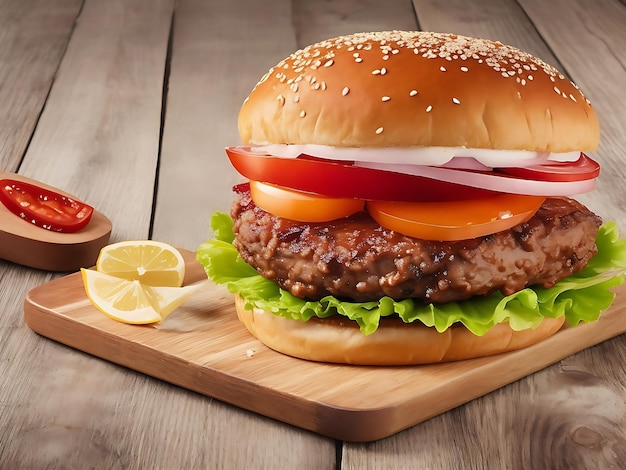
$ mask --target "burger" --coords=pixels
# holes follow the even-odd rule
[[[595,111],[578,87],[557,70],[534,56],[498,42],[449,34],[391,31],[355,34],[322,41],[294,53],[267,71],[243,103],[238,122],[242,144],[225,149],[230,161],[245,180],[234,187],[234,201],[229,214],[216,213],[211,220],[215,238],[199,246],[197,257],[213,282],[226,284],[233,295],[239,319],[264,345],[285,354],[314,361],[376,365],[424,364],[473,358],[520,349],[546,339],[564,326],[595,321],[614,299],[612,288],[624,281],[626,242],[619,238],[615,222],[607,222],[571,197],[594,189],[600,168],[587,154],[598,146],[599,126]]]

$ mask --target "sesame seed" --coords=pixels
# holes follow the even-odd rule
[[[417,90],[413,90],[415,89],[411,90],[409,94],[411,97],[416,95],[418,94]]]
[[[300,99],[299,95],[294,95],[293,100],[293,101],[297,103],[297,101],[298,103]]]
[[[346,96],[349,92],[350,91],[348,87],[344,87],[342,91],[342,96]]]
[[[467,62],[454,66],[464,73],[473,67],[470,63],[489,67],[493,73],[506,78],[515,78],[516,82],[523,86],[534,80],[533,74],[540,70],[553,82],[569,80],[557,70],[535,57],[511,46],[486,40],[469,38],[464,36],[438,33],[391,31],[375,33],[359,33],[326,40],[306,47],[294,53],[270,69],[269,73],[276,82],[287,83],[296,94],[298,89],[292,85],[304,79],[313,87],[314,81],[312,76],[318,68],[332,66],[338,50],[343,49],[356,63],[365,62],[358,51],[372,51],[378,49],[380,54],[378,60],[389,60],[394,55],[413,51],[412,57],[429,59],[438,59],[440,72],[447,72],[449,62],[460,59]],[[567,87],[567,94],[560,89],[566,85],[558,85],[556,92],[562,96],[573,101],[585,99],[584,95],[576,93],[575,98],[569,92],[573,88]],[[381,68],[376,70],[369,69],[373,75],[386,75],[387,69]],[[409,88],[409,96],[417,95]]]
[[[375,132],[376,134],[380,134],[382,133],[384,129],[383,127],[378,127],[380,128],[377,128]]]
[[[303,110],[299,113],[299,117],[302,118],[304,118],[306,116],[306,112]]]
[[[430,106],[427,106],[426,111],[427,113],[431,112],[433,108],[432,105],[428,105]]]
[[[327,86],[325,82],[326,81],[322,81],[321,84],[321,88],[322,90],[326,90],[327,88]]]
[[[276,99],[278,100],[281,106],[285,104],[285,99],[282,95],[278,95]]]
[[[299,87],[297,83],[293,83],[290,88],[291,88],[291,89],[294,93],[297,92]]]
[[[454,97],[453,96],[452,101],[453,103],[458,105],[460,104],[460,100],[458,98]]]
[[[576,98],[571,94],[569,96],[572,101],[577,102]]]
[[[384,102],[390,101],[391,98],[388,96],[384,96],[380,99]]]

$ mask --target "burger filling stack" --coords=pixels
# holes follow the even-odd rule
[[[626,241],[619,238],[615,222],[602,223],[601,218],[571,197],[594,190],[600,165],[586,154],[598,148],[599,128],[594,108],[575,84],[553,67],[519,49],[488,40],[440,33],[393,31],[355,34],[322,41],[295,52],[267,72],[244,101],[238,120],[243,145],[226,148],[227,157],[245,181],[234,187],[234,201],[229,214],[215,213],[211,223],[216,237],[200,246],[196,255],[214,282],[227,284],[234,297],[239,318],[249,331],[267,346],[285,354],[316,361],[378,365],[423,364],[479,357],[523,348],[548,338],[564,326],[595,321],[614,299],[613,288],[623,282],[626,265]]]

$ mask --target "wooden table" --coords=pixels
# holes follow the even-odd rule
[[[332,36],[364,30],[421,29],[487,37],[523,48],[560,69],[580,86],[594,105],[600,118],[603,139],[595,156],[604,168],[596,191],[578,198],[606,219],[615,219],[626,234],[626,172],[623,164],[626,146],[626,4],[619,0],[512,0],[378,1],[194,0],[4,0],[0,7],[0,167],[63,189],[94,205],[113,221],[112,241],[152,238],[194,251],[209,235],[208,221],[212,211],[228,209],[231,185],[239,179],[224,156],[223,147],[239,143],[235,119],[244,96],[268,68],[299,47]],[[569,357],[548,368],[391,437],[368,444],[340,442],[254,414],[93,357],[32,333],[23,320],[23,301],[29,290],[60,276],[0,260],[0,468],[230,468],[626,468],[626,339],[623,335]]]

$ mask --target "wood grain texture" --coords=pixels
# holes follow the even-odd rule
[[[90,1],[85,3],[55,80],[42,115],[20,170],[21,174],[68,191],[90,204],[110,218],[114,228],[112,239],[148,238],[159,152],[162,93],[169,32],[173,10],[173,0],[146,1],[134,0],[106,2]]]
[[[250,335],[237,318],[232,297],[227,291],[207,281],[202,267],[195,261],[193,252],[183,251],[187,262],[186,285],[203,281],[203,290],[158,327],[126,325],[106,318],[87,299],[79,272],[31,290],[25,301],[25,318],[28,326],[40,334],[96,356],[235,405],[333,438],[355,442],[382,439],[545,367],[570,355],[626,331],[626,295],[620,296],[598,322],[571,328],[566,327],[547,340],[518,351],[471,360],[411,367],[373,367],[326,364],[292,358],[272,351]]]
[[[360,32],[394,30],[412,30],[416,29],[415,15],[410,2],[405,0],[389,0],[382,2],[378,0],[347,1],[337,2],[321,2],[314,0],[301,0],[293,3],[293,15],[298,47],[302,48],[322,40],[338,36]]]
[[[295,41],[290,21],[291,10],[289,1],[258,2],[251,0],[235,2],[207,2],[196,0],[181,1],[176,13],[172,43],[172,51],[160,167],[158,200],[155,208],[154,235],[177,246],[193,250],[210,236],[209,219],[214,210],[228,211],[232,197],[232,186],[241,179],[231,166],[224,151],[225,146],[241,144],[236,124],[239,108],[251,89],[268,69],[295,49]]]
[[[148,236],[158,155],[163,78],[173,1],[85,2],[19,173],[67,191],[91,204],[112,220],[114,236],[122,239],[145,238]],[[131,468],[144,456],[136,451],[153,445],[156,449],[166,449],[177,438],[167,427],[161,433],[154,432],[162,426],[143,427],[156,419],[165,416],[175,403],[163,399],[159,409],[166,413],[143,418],[143,397],[153,397],[153,383],[161,384],[118,367],[98,361],[51,341],[42,340],[23,324],[23,300],[29,289],[50,279],[50,274],[0,262],[2,309],[0,313],[0,468]],[[12,94],[29,93],[28,85],[19,81],[11,86]],[[39,10],[42,16],[30,26],[36,30],[47,23],[46,15],[54,11]],[[45,35],[37,40],[38,47],[49,48]]]
[[[21,0],[5,0],[0,3],[0,90],[0,170],[17,171],[49,92],[56,71],[63,54],[82,4],[82,0],[36,0],[25,2]]]

